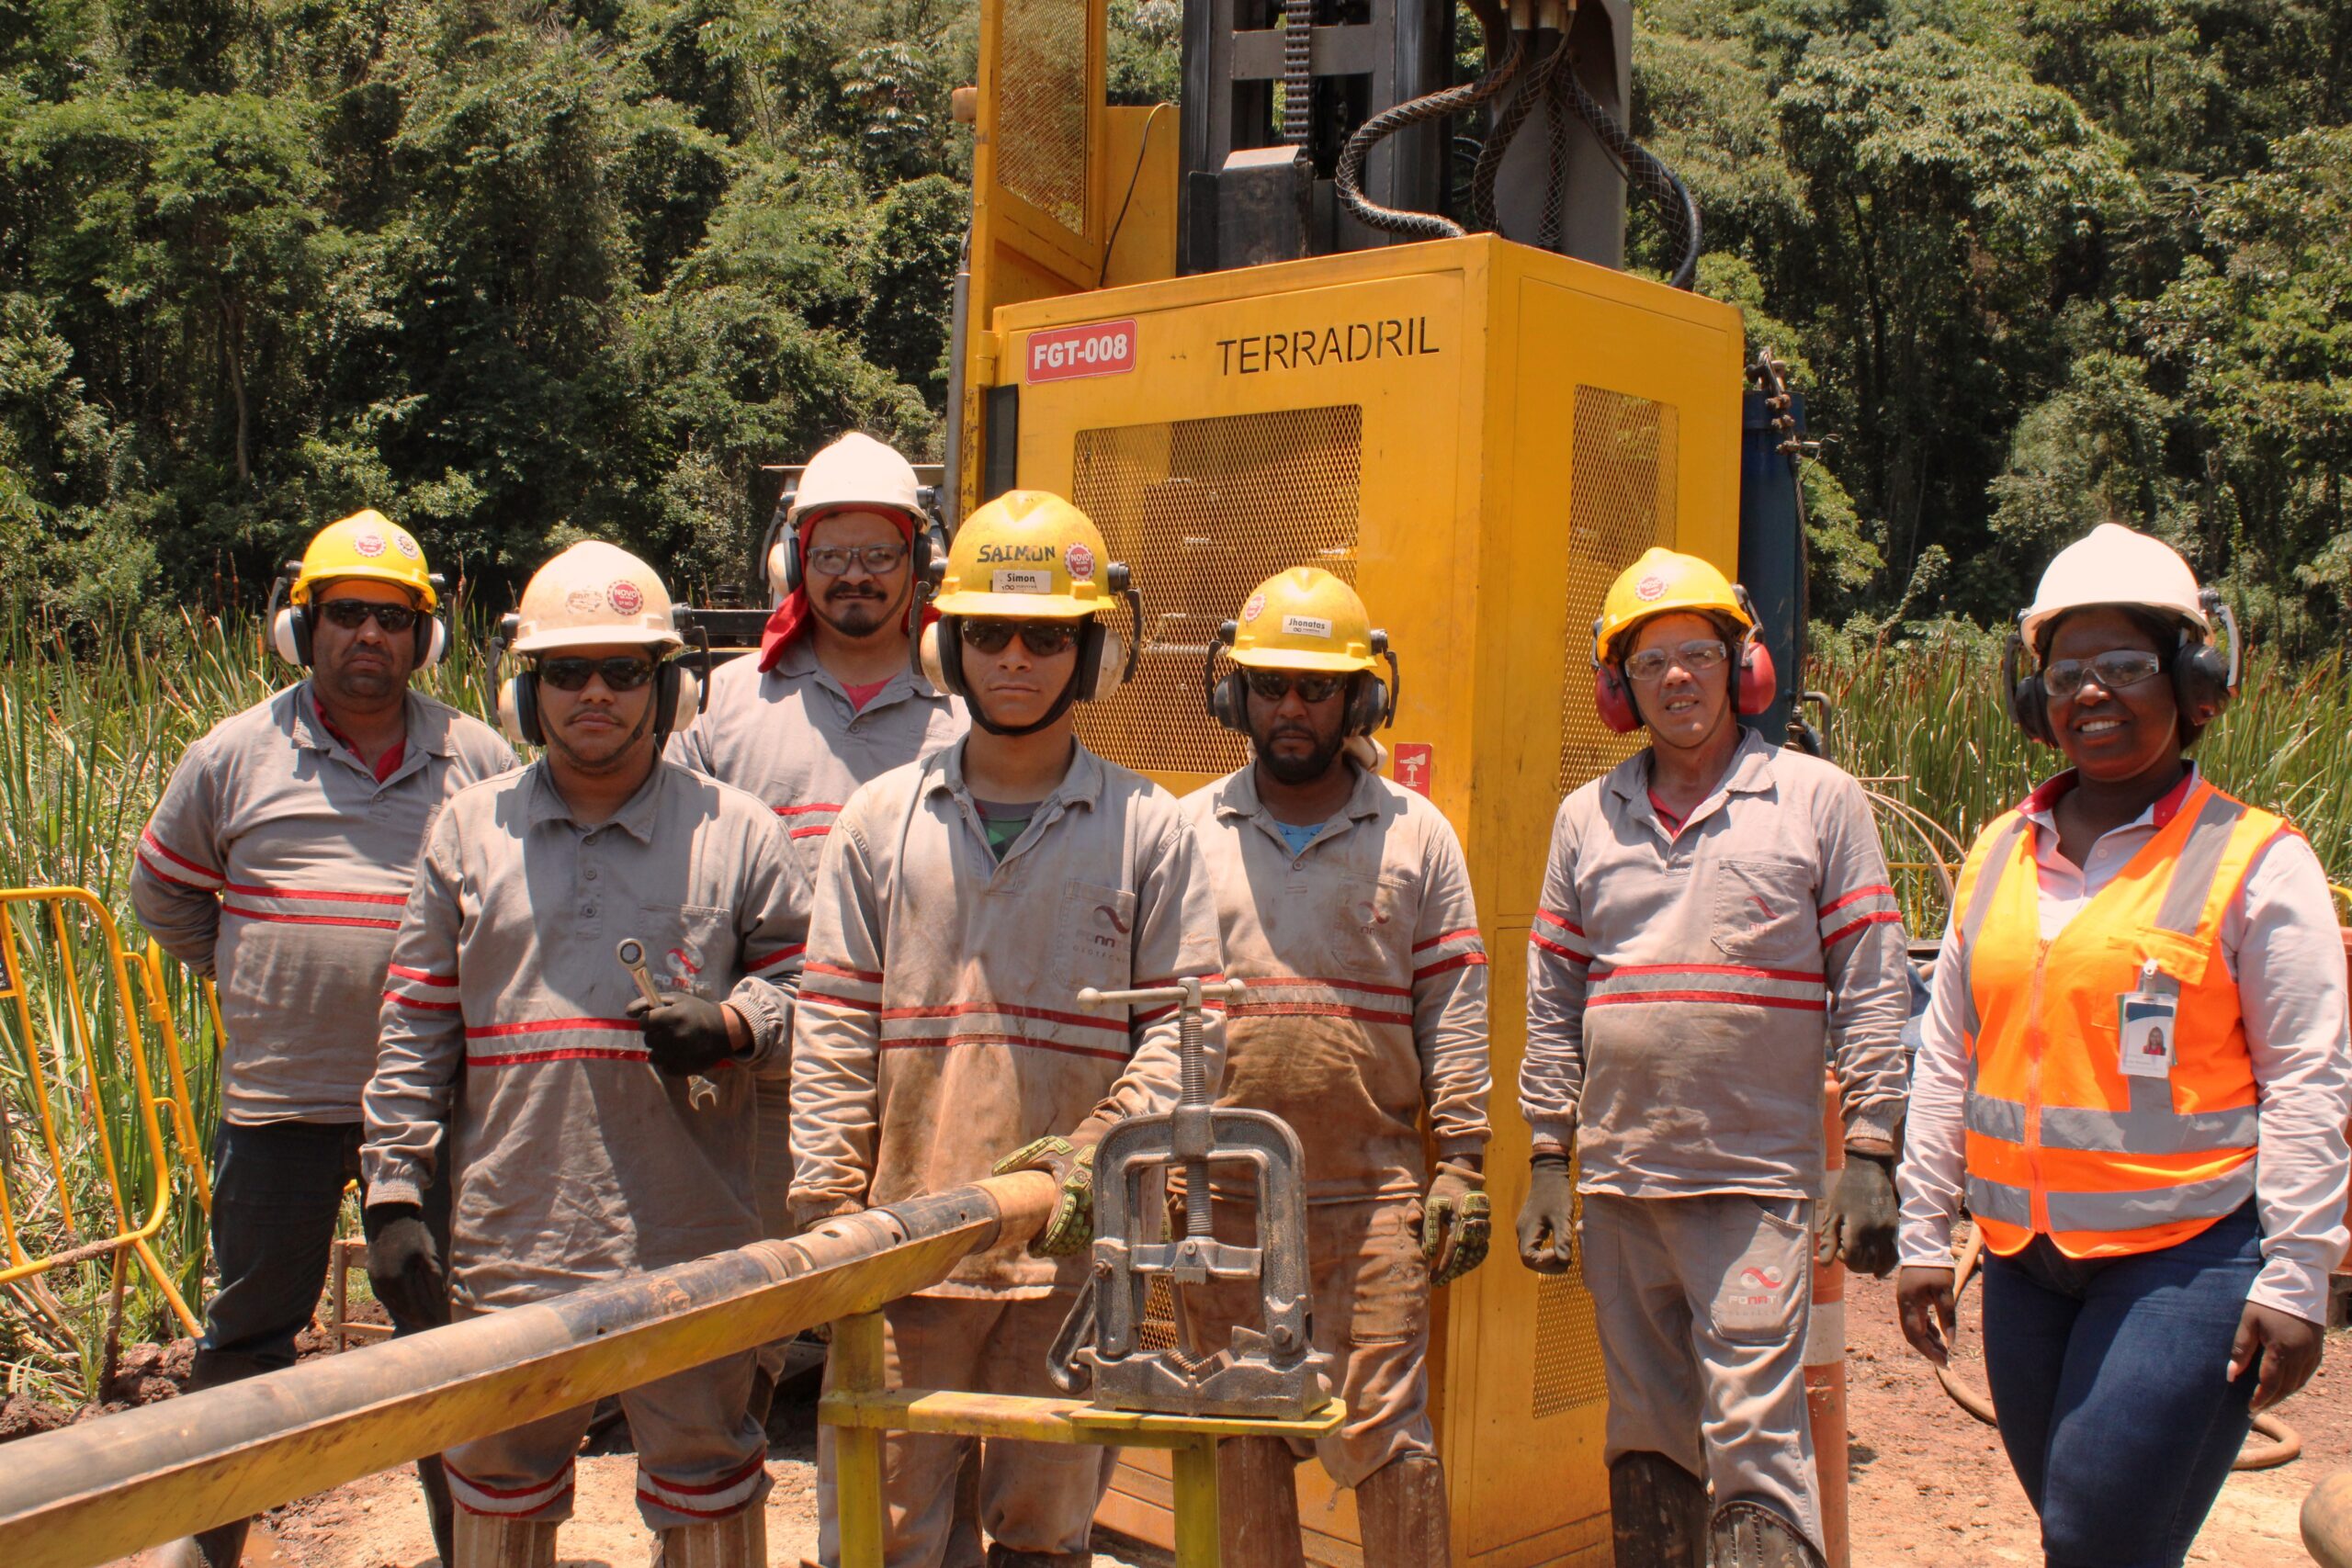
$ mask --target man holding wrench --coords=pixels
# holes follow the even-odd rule
[[[752,1188],[752,1071],[786,1047],[809,906],[808,874],[774,813],[752,795],[659,759],[663,736],[697,705],[664,586],[644,563],[609,545],[579,544],[542,568],[524,592],[514,647],[526,666],[502,692],[501,714],[514,737],[547,748],[537,763],[457,794],[435,822],[402,919],[383,997],[380,1057],[365,1098],[369,1274],[388,1303],[441,1291],[442,1261],[417,1213],[418,1193],[445,1161],[455,1184],[447,1292],[458,1317],[542,1301],[577,1288],[749,1244],[762,1234]],[[667,1562],[763,1561],[764,1434],[747,1410],[754,1361],[748,1351],[646,1385],[621,1396],[639,1453],[638,1504]],[[584,1407],[453,1449],[447,1457],[457,1512],[454,1568],[552,1564],[557,1528],[571,1512],[572,1457],[592,1414]]]

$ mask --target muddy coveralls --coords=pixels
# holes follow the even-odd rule
[[[548,1300],[579,1288],[743,1246],[761,1236],[752,1182],[752,1073],[787,1041],[810,896],[806,872],[774,813],[750,795],[664,762],[615,818],[591,828],[575,823],[542,762],[458,794],[435,825],[382,992],[382,1054],[367,1094],[368,1179],[376,1201],[410,1201],[445,1160],[454,1179],[451,1292],[460,1316]],[[706,1523],[758,1505],[768,1490],[764,1435],[746,1412],[753,1359],[748,1351],[640,1387],[621,1395],[639,1456],[638,1506],[651,1530]],[[458,1506],[473,1512],[558,1524],[572,1512],[573,1456],[593,1413],[586,1406],[452,1449],[447,1457]],[[661,987],[727,1001],[743,1015],[753,1039],[748,1060],[716,1070],[717,1105],[693,1109],[685,1081],[656,1073],[640,1029],[624,1011],[637,991],[614,950],[628,935],[641,941]]]
[[[807,634],[786,643],[774,667],[763,671],[754,657],[731,660],[713,675],[707,708],[668,742],[668,759],[752,793],[776,811],[813,882],[823,843],[835,818],[856,788],[883,773],[935,750],[961,735],[967,727],[961,702],[910,671],[895,675],[860,708],[819,661]],[[789,1184],[789,1052],[780,1054],[755,1080],[759,1210],[767,1236],[790,1235],[785,1203]]]
[[[1429,1179],[1419,1121],[1428,1114],[1439,1159],[1482,1156],[1488,1137],[1487,962],[1464,856],[1452,826],[1429,800],[1361,769],[1347,806],[1295,856],[1286,845],[1247,767],[1184,798],[1216,891],[1227,972],[1248,990],[1228,1010],[1223,1104],[1269,1111],[1287,1120],[1305,1145],[1316,1347],[1334,1358],[1330,1371],[1348,1408],[1340,1429],[1295,1451],[1317,1456],[1335,1483],[1352,1487],[1400,1457],[1435,1452],[1426,1408],[1430,1281],[1420,1247],[1421,1200]],[[1204,1351],[1223,1345],[1231,1325],[1262,1326],[1254,1280],[1188,1287],[1182,1303]],[[1242,1195],[1216,1183],[1219,1234],[1249,1237],[1249,1219],[1221,1200]]]
[[[1216,912],[1193,829],[1164,789],[1077,746],[1067,775],[998,861],[964,777],[961,741],[865,785],[850,801],[827,840],[793,1049],[794,1214],[802,1218],[951,1189],[987,1177],[995,1159],[1045,1134],[1092,1136],[1125,1116],[1172,1109],[1180,1082],[1175,1009],[1081,1010],[1077,991],[1145,987],[1219,975]],[[1086,1258],[1037,1258],[1013,1242],[966,1258],[943,1283],[888,1308],[888,1375],[892,1384],[1051,1396],[1046,1351],[1087,1272]],[[1101,1448],[990,1441],[981,1457],[980,1520],[998,1550],[1086,1563],[1091,1518],[1108,1477]],[[955,1483],[967,1439],[892,1433],[885,1444],[886,1559],[895,1568],[940,1568],[949,1546]],[[1222,1021],[1210,1014],[1205,1033],[1214,1072],[1222,1055]],[[836,1562],[831,1517],[825,1519],[823,1553]]]
[[[1864,792],[1843,770],[1745,733],[1724,780],[1676,835],[1663,827],[1649,798],[1647,750],[1572,793],[1558,810],[1531,943],[1521,1103],[1538,1152],[1577,1147],[1582,1271],[1595,1305],[1610,1400],[1604,1457],[1653,1452],[1712,1483],[1713,1507],[1744,1498],[1772,1508],[1820,1549],[1822,1530],[1802,1367],[1812,1287],[1814,1202],[1822,1179],[1824,1051],[1838,1079],[1849,1135],[1890,1141],[1902,1101],[1907,987],[1904,931]]]
[[[457,790],[514,767],[512,749],[481,722],[412,690],[406,696],[406,739],[371,768],[324,721],[307,680],[219,723],[184,754],[139,841],[130,887],[140,920],[160,947],[217,982],[221,1013],[220,1124],[215,1136],[211,1248],[220,1271],[189,1384],[199,1390],[293,1364],[297,1337],[318,1307],[346,1182],[360,1175],[361,1093],[376,1063],[378,995],[419,856],[435,817]],[[424,1195],[429,1225],[446,1235],[447,1189],[436,1184]],[[421,1462],[429,1496],[441,1492],[437,1461]],[[396,1333],[433,1326],[395,1318]]]

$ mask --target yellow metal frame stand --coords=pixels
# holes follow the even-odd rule
[[[1173,1464],[1174,1555],[1178,1568],[1218,1568],[1219,1535],[1216,1447],[1226,1438],[1254,1436],[1312,1438],[1337,1428],[1345,1412],[1333,1398],[1316,1416],[1297,1421],[1191,1416],[1113,1411],[1077,1398],[1016,1396],[886,1387],[883,1314],[876,1312],[839,1320],[832,1327],[829,1387],[819,1406],[819,1420],[833,1427],[842,1568],[884,1568],[882,1438],[888,1431],[1170,1450]]]

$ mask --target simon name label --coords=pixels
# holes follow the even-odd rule
[[[1221,375],[1251,375],[1274,370],[1293,370],[1431,355],[1442,352],[1431,340],[1427,317],[1394,318],[1218,340]]]
[[[1029,384],[1133,372],[1137,364],[1136,321],[1129,319],[1033,333],[1028,341],[1025,378]]]

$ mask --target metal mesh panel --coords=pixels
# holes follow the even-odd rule
[[[1088,0],[1005,0],[1001,24],[1002,57],[995,143],[997,182],[1080,236],[1086,232]]]
[[[1538,1420],[1592,1404],[1606,1398],[1605,1372],[1600,1347],[1594,1302],[1584,1282],[1581,1247],[1568,1272],[1539,1279],[1537,1286],[1536,1329],[1531,1384],[1532,1416]],[[1580,1230],[1582,1198],[1574,1200]]]
[[[1237,615],[1250,588],[1287,566],[1317,565],[1353,583],[1359,524],[1362,410],[1347,405],[1082,431],[1075,441],[1073,500],[1101,528],[1112,557],[1133,566],[1144,603],[1145,636],[1139,676],[1108,702],[1079,708],[1078,731],[1090,747],[1132,768],[1216,774],[1237,769],[1246,759],[1245,742],[1206,716],[1201,687],[1203,660],[1219,625]]]
[[[1674,406],[1589,386],[1578,386],[1575,400],[1566,581],[1567,625],[1558,789],[1564,795],[1631,755],[1642,744],[1638,735],[1618,736],[1601,723],[1596,711],[1590,676],[1591,626],[1611,581],[1648,547],[1673,539],[1676,525],[1679,412]]]

